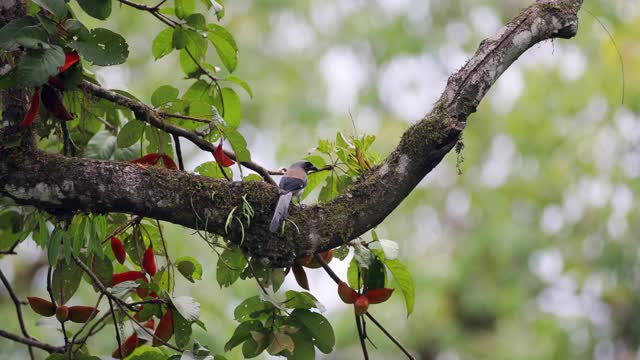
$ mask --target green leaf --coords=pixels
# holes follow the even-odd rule
[[[322,352],[326,354],[330,353],[332,351],[335,344],[335,335],[332,327],[328,320],[323,316],[321,314],[302,309],[295,309],[291,314],[290,318],[295,321],[304,326],[305,328],[313,338],[315,346]]]
[[[338,260],[343,260],[348,256],[349,252],[349,248],[347,245],[343,245],[333,250],[333,255],[334,257],[340,259]]]
[[[237,306],[234,310],[234,319],[240,322],[256,318],[259,313],[272,310],[274,305],[269,302],[264,301],[258,296],[254,296],[246,299]]]
[[[77,0],[81,8],[89,15],[97,19],[104,20],[110,16],[112,8],[112,0]]]
[[[225,345],[224,348],[225,352],[231,350],[245,341],[251,337],[250,332],[253,331],[262,331],[264,328],[261,322],[254,320],[249,320],[251,321],[246,321],[239,324],[231,338]]]
[[[192,334],[192,323],[188,321],[178,312],[173,312],[174,326],[174,331],[176,344],[179,348],[183,348],[187,346],[191,338]]]
[[[84,271],[73,262],[68,263],[64,260],[60,260],[53,271],[51,283],[53,295],[59,305],[65,304],[76,292],[80,284]]]
[[[93,255],[89,259],[81,256],[82,261],[89,267],[103,285],[108,287],[110,285],[113,272],[113,267],[112,260],[105,256],[99,257],[101,256]],[[94,291],[99,292],[99,287],[96,286],[92,278],[88,274],[84,273],[83,277],[85,281],[93,286]]]
[[[334,198],[338,195],[338,191],[337,187],[338,179],[335,174],[332,174],[326,178],[326,185],[322,188],[318,197],[318,200],[322,202],[328,202]]]
[[[75,36],[82,40],[86,40],[90,35],[90,33],[86,26],[79,21],[75,19],[65,19],[64,25],[66,29],[70,35]]]
[[[181,49],[179,53],[179,63],[182,70],[189,78],[193,78],[197,76],[203,72],[200,69],[185,50],[186,49]]]
[[[133,119],[126,123],[118,133],[117,140],[117,146],[120,148],[124,148],[129,147],[133,145],[142,138],[143,132],[146,125],[145,123],[135,119]]]
[[[186,20],[187,24],[193,27],[194,28],[201,30],[205,30],[207,29],[206,24],[206,20],[204,16],[202,14],[196,13],[197,14],[192,14],[187,17]]]
[[[70,40],[70,46],[76,50],[82,57],[96,65],[105,66],[120,64],[125,62],[129,53],[128,46],[124,38],[120,35],[107,29],[99,28],[94,28],[91,32],[89,37],[85,40]]]
[[[162,85],[156,89],[153,93],[151,97],[151,102],[154,107],[158,107],[164,105],[177,99],[179,94],[179,90],[173,86],[167,85]]]
[[[102,130],[95,134],[88,143],[85,152],[85,156],[92,159],[96,159],[107,160],[111,159],[116,147],[117,138],[109,132],[105,130]]]
[[[285,307],[292,309],[303,309],[320,308],[324,308],[313,295],[307,292],[299,292],[290,290],[285,293],[286,300],[284,302]]]
[[[386,259],[382,259],[383,262],[390,271],[394,278],[397,282],[402,292],[404,297],[407,310],[407,317],[413,312],[415,299],[415,292],[413,280],[411,275],[406,265],[402,263],[399,259],[390,260]]]
[[[295,344],[294,352],[291,356],[287,356],[288,360],[300,360],[315,359],[315,348],[311,337],[307,331],[299,331],[290,335],[293,340]]]
[[[194,257],[188,256],[184,256],[176,259],[175,263],[178,270],[182,275],[192,283],[196,280],[201,280],[202,272],[202,266]]]
[[[386,280],[386,273],[384,265],[378,258],[374,258],[374,259],[365,273],[365,285],[364,290],[384,288]]]
[[[172,42],[174,30],[173,28],[167,28],[158,33],[158,34],[153,41],[152,46],[152,54],[156,60],[161,58],[172,52],[173,50]]]
[[[49,240],[49,235],[48,230],[46,225],[46,221],[43,215],[39,215],[38,218],[38,231],[33,233],[32,238],[33,236],[33,240],[41,247],[44,248],[46,247]]]
[[[238,162],[247,162],[251,161],[250,153],[247,148],[247,144],[245,138],[236,130],[228,127],[224,129],[224,135],[231,145],[233,149],[236,156]]]
[[[249,95],[249,96],[253,98],[253,94],[252,90],[247,82],[234,75],[228,75],[224,80],[232,82],[242,87]]]
[[[220,166],[214,161],[210,161],[202,164],[195,168],[194,171],[200,175],[209,177],[214,178],[226,178],[223,174]],[[232,172],[230,168],[223,168],[229,177],[230,179],[232,176]]]
[[[48,260],[50,265],[53,266],[57,263],[57,261],[59,254],[60,246],[62,241],[63,235],[63,231],[56,227],[53,232],[49,241],[48,245],[47,254]]]
[[[67,6],[64,0],[34,0],[37,4],[43,7],[52,13],[59,18],[65,18],[68,12]]]
[[[181,19],[183,19],[194,12],[195,10],[195,1],[193,0],[175,0],[175,12],[177,17]]]
[[[358,264],[355,258],[356,257],[353,257],[349,265],[347,273],[347,279],[349,286],[353,288],[354,289],[358,289],[360,288],[362,284],[358,281]]]
[[[241,102],[239,97],[233,89],[229,88],[223,88],[221,92],[224,106],[224,119],[229,126],[235,129],[240,125],[242,114]]]
[[[238,50],[237,45],[232,35],[222,26],[215,24],[209,24],[208,28],[209,30],[209,34],[208,38],[214,46],[220,59],[229,72],[233,72],[236,68],[238,59],[237,54]]]
[[[276,268],[271,271],[270,278],[272,287],[274,292],[277,292],[283,283],[285,279],[286,276],[283,268]],[[262,181],[262,178],[256,175],[256,176],[261,179],[257,181]],[[247,176],[242,181],[246,181]]]
[[[127,358],[127,360],[167,360],[168,357],[159,349],[148,346],[140,346],[135,349]],[[68,354],[67,357],[68,359]]]
[[[302,201],[320,184],[331,174],[331,171],[321,171],[317,172],[308,175],[307,180],[307,184],[301,196]]]
[[[213,104],[213,99],[211,95],[211,87],[206,81],[202,80],[197,80],[190,86],[184,94],[182,98],[183,100],[191,102],[198,101],[206,103],[210,105]]]
[[[29,50],[26,54],[21,62],[17,66],[14,73],[18,84],[26,86],[38,86],[48,81],[49,77],[54,76],[59,72],[59,68],[64,64],[65,59],[65,55],[62,48],[53,44],[50,48],[38,50]]]
[[[36,20],[32,17],[21,17],[13,20],[0,29],[0,47],[6,50],[10,50],[19,45],[21,45],[18,40],[20,37],[20,33],[26,28],[30,28],[37,24]],[[45,35],[45,41],[46,39],[46,33]]]
[[[172,40],[172,44],[173,48],[178,49],[182,49],[187,47],[189,40],[187,33],[187,30],[179,26],[174,29]]]
[[[241,271],[246,267],[247,263],[245,256],[240,249],[232,249],[228,248],[223,251],[218,260],[216,270],[216,279],[220,287],[227,287],[233,284],[240,276]]]

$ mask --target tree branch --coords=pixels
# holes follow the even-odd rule
[[[21,303],[3,272],[0,269],[0,279],[7,290],[15,306],[19,324],[23,335],[27,338],[32,339],[27,330],[25,325],[24,320],[21,309]],[[28,349],[30,357],[33,360],[34,358],[33,350],[31,345],[28,345]]]
[[[274,266],[288,266],[295,258],[336,247],[366,232],[383,221],[456,144],[467,120],[494,82],[519,56],[536,43],[552,38],[570,38],[576,34],[578,22],[577,13],[583,0],[540,0],[523,11],[492,37],[483,41],[464,67],[450,77],[443,94],[430,113],[407,130],[395,150],[379,165],[369,171],[333,201],[301,210],[292,206],[290,218],[298,227],[289,226],[283,234],[268,232],[268,226],[278,195],[275,185],[258,182],[226,182],[169,170],[152,168],[144,169],[125,163],[63,157],[22,147],[0,150],[0,193],[15,199],[18,203],[33,205],[52,211],[121,212],[145,216],[219,234],[239,244],[251,254],[270,259]],[[85,81],[81,86],[84,91],[132,109],[141,120],[172,134],[187,138],[203,150],[214,151],[214,146],[196,134],[167,123],[154,110],[143,104]],[[243,194],[256,212],[253,221],[241,229],[238,221],[233,221],[227,233],[226,220],[232,209],[242,205]],[[267,178],[269,171],[254,164],[243,164]]]
[[[49,344],[43,343],[37,340],[22,337],[5,331],[0,328],[0,336],[18,342],[44,350],[50,353],[65,353],[65,347],[61,346],[54,346]]]
[[[83,81],[80,85],[80,88],[96,97],[110,101],[124,107],[131,109],[139,120],[147,123],[172,135],[182,137],[191,141],[196,146],[205,151],[213,153],[215,150],[215,146],[194,132],[171,124],[165,121],[163,117],[176,117],[173,115],[159,112],[143,103],[106,89],[87,81]],[[240,164],[257,173],[263,177],[269,183],[276,184],[270,176],[270,171],[253,162],[248,162],[241,162]],[[238,160],[233,152],[225,150],[225,154],[234,160]]]

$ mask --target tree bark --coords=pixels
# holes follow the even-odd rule
[[[488,90],[501,74],[523,53],[538,42],[553,38],[571,38],[577,33],[578,13],[583,0],[541,0],[525,9],[492,37],[484,40],[466,65],[450,77],[443,93],[431,112],[407,130],[395,150],[379,165],[369,171],[339,196],[330,202],[301,209],[292,206],[290,218],[298,227],[287,226],[284,234],[269,233],[268,227],[278,194],[276,186],[265,182],[228,182],[176,171],[153,168],[144,169],[127,163],[64,157],[23,146],[0,150],[0,194],[10,197],[20,204],[31,205],[53,212],[119,212],[141,215],[219,234],[242,246],[254,256],[268,258],[273,266],[287,266],[297,257],[336,247],[359,236],[382,222],[457,143],[469,115],[473,113]],[[243,195],[256,212],[251,224],[240,226]],[[3,115],[14,125],[21,115],[20,111],[9,111],[3,96]],[[232,220],[228,234],[225,226],[232,210],[239,220]],[[23,114],[27,98],[23,94],[20,99]],[[0,135],[10,133],[10,126],[0,130]]]

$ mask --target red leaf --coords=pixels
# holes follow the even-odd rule
[[[111,236],[111,247],[114,254],[116,258],[119,263],[123,264],[126,258],[126,252],[121,240],[115,236]]]
[[[54,117],[58,119],[66,121],[74,119],[74,117],[66,108],[64,104],[62,94],[60,91],[53,87],[45,84],[42,89],[42,102],[45,107],[50,114]]]
[[[235,164],[235,162],[224,153],[222,146],[222,142],[221,140],[219,144],[216,148],[213,155],[217,163],[224,167],[229,167]]]
[[[365,295],[360,295],[356,300],[354,304],[356,314],[360,316],[366,313],[368,309],[369,304],[369,300],[368,299]]]
[[[295,278],[298,285],[304,289],[309,290],[310,290],[308,281],[305,270],[302,266],[296,263],[295,262],[292,266],[292,270]]]
[[[353,304],[359,296],[357,292],[346,284],[345,282],[340,282],[338,286],[338,294],[342,301],[348,304]]]
[[[170,156],[166,155],[162,155],[161,157],[163,164],[165,168],[174,170],[178,170],[178,168],[174,161]]]
[[[173,318],[171,310],[167,310],[160,320],[154,334],[155,336],[153,340],[153,347],[159,346],[163,343],[156,338],[156,337],[165,342],[169,340],[173,334],[174,330],[173,325]]]
[[[376,304],[381,303],[389,299],[389,298],[392,294],[394,290],[395,289],[387,288],[381,288],[377,289],[373,289],[369,290],[364,294],[368,299],[370,304]]]
[[[150,153],[140,158],[128,161],[131,163],[146,165],[154,165],[160,160],[161,156],[159,153]]]
[[[126,271],[128,272],[117,273],[113,274],[112,277],[111,286],[114,286],[125,281],[135,281],[139,279],[143,279],[146,283],[147,281],[143,272],[137,271]]]
[[[127,337],[125,341],[122,343],[120,348],[116,348],[112,353],[112,357],[117,359],[121,359],[131,354],[138,345],[139,341],[138,334],[135,332],[128,337]],[[122,358],[121,356],[122,353]]]
[[[80,323],[84,323],[92,319],[96,316],[99,311],[95,307],[87,306],[70,306],[69,309],[69,320],[73,322]]]
[[[143,326],[149,329],[154,330],[155,328],[155,321],[152,317],[152,319],[150,319],[144,323],[143,322]]]
[[[19,125],[22,127],[27,127],[31,125],[35,119],[35,118],[39,111],[40,103],[40,88],[36,87],[31,98],[30,106],[23,120]]]
[[[53,316],[56,311],[56,306],[51,302],[47,300],[37,297],[27,297],[28,302],[32,309],[38,314],[47,317]]]
[[[155,260],[155,255],[153,251],[153,247],[150,245],[146,250],[143,257],[142,267],[146,273],[147,273],[151,276],[154,276],[157,270],[157,268]]]
[[[67,53],[65,55],[65,62],[63,66],[59,67],[59,72],[61,73],[65,71],[74,64],[78,62],[79,61],[79,57],[76,51],[73,52]]]

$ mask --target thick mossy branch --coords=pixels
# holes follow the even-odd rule
[[[570,38],[576,34],[578,22],[577,13],[583,0],[543,0],[525,9],[494,36],[483,41],[474,55],[464,67],[450,77],[444,92],[430,113],[404,133],[398,146],[383,163],[372,169],[333,201],[302,209],[292,206],[290,219],[295,225],[288,223],[283,233],[270,233],[268,227],[278,195],[276,186],[263,182],[227,182],[176,171],[154,168],[146,169],[126,163],[68,158],[33,150],[23,146],[0,151],[0,194],[11,197],[21,204],[34,205],[55,213],[76,211],[99,212],[122,212],[141,215],[219,234],[239,243],[254,256],[268,259],[275,266],[287,266],[297,257],[336,247],[364,233],[383,221],[456,144],[470,114],[474,112],[489,88],[510,65],[530,47],[541,41],[552,38]],[[230,226],[225,227],[233,208],[241,209],[244,195],[255,212],[251,225],[247,224],[239,212],[232,214]],[[122,99],[109,99],[112,94],[92,85],[83,84],[84,90],[115,102]],[[6,112],[4,117],[19,116],[20,112]]]

